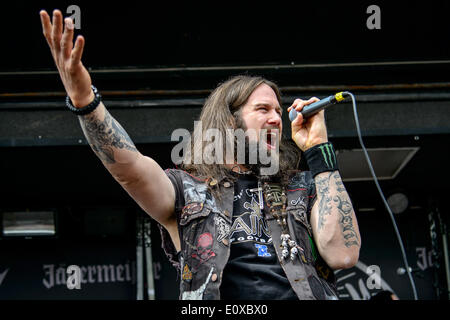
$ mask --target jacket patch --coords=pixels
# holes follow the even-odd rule
[[[222,217],[216,216],[215,215],[214,219],[216,227],[218,236],[216,240],[221,241],[230,234],[230,226]]]
[[[329,276],[330,278],[331,271],[330,269],[325,267],[326,266],[321,265],[317,265],[316,268],[316,269],[318,273],[323,279],[328,280]]]
[[[306,180],[306,175],[305,177],[306,172],[301,172],[303,173],[299,173],[290,178],[288,188],[291,189],[305,188],[305,190],[308,186],[308,184]]]
[[[193,258],[198,260],[200,265],[201,264],[202,264],[211,258],[215,256],[215,254],[212,249],[213,243],[213,237],[211,233],[202,233],[197,239],[197,243],[196,252],[192,254]]]
[[[269,257],[272,255],[268,252],[268,248],[267,245],[255,244],[255,246],[258,250],[257,254],[261,257]]]
[[[305,209],[306,209],[306,204],[304,200],[305,198],[304,196],[300,196],[295,200],[296,199],[291,200],[290,204],[294,206],[299,206]]]
[[[184,208],[183,206],[182,212],[181,219],[185,219],[189,216],[196,213],[200,212],[203,208],[203,203],[201,202],[195,202],[187,204]]]
[[[218,209],[216,205],[215,201],[210,194],[207,189],[207,185],[204,183],[200,183],[196,182],[191,179],[187,180],[183,180],[184,198],[192,202],[197,202],[204,203],[214,210]]]
[[[189,268],[188,264],[185,264],[184,268],[183,269],[182,276],[182,280],[185,281],[190,282],[192,279],[192,272]]]
[[[203,300],[203,294],[206,288],[206,287],[210,280],[213,272],[213,268],[212,267],[209,273],[205,282],[201,285],[199,289],[192,291],[186,291],[182,293],[182,300]]]

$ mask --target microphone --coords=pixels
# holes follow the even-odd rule
[[[336,94],[323,99],[319,101],[313,103],[304,107],[301,112],[301,113],[305,119],[315,114],[323,109],[342,101],[346,98],[350,96],[348,92],[340,92]],[[291,122],[295,120],[298,114],[299,113],[293,107],[289,113],[289,118]]]

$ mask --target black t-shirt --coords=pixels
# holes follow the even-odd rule
[[[231,250],[228,262],[223,272],[223,277],[221,287],[221,299],[228,300],[239,300],[243,299],[260,300],[299,300],[292,289],[286,276],[278,260],[267,225],[260,210],[258,192],[251,192],[250,189],[257,188],[257,178],[242,175],[235,185],[235,190],[233,212],[233,221],[230,233],[230,242]]]

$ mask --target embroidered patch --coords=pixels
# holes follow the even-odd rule
[[[202,300],[203,298],[203,294],[209,281],[210,281],[213,272],[213,268],[212,267],[209,273],[205,282],[201,285],[199,289],[192,291],[187,291],[182,293],[182,300]]]
[[[271,255],[268,251],[268,249],[266,245],[255,244],[255,246],[258,250],[257,254],[261,257],[270,257]]]
[[[298,173],[290,179],[288,188],[291,189],[301,188],[305,188],[309,185],[306,182],[306,180],[305,173]]]
[[[306,208],[306,204],[304,200],[306,198],[303,196],[299,196],[296,201],[295,199],[291,200],[291,205],[296,206],[300,206]]]
[[[212,250],[213,240],[211,233],[203,233],[198,237],[197,242],[196,253],[192,254],[192,257],[198,260],[202,263],[210,259],[210,258],[215,256],[215,254]]]
[[[183,281],[187,281],[188,282],[192,280],[192,273],[189,268],[188,264],[185,264],[184,269],[183,267],[182,279]]]
[[[215,216],[217,217],[214,217],[215,224],[217,227],[217,231],[218,235],[217,239],[218,241],[222,241],[230,232],[230,226],[223,218],[219,217]]]
[[[182,212],[181,218],[184,219],[193,214],[196,213],[200,212],[203,208],[203,203],[199,202],[192,202],[194,203],[189,203],[189,204],[183,207]]]

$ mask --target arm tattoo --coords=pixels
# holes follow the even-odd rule
[[[354,245],[359,245],[357,236],[353,227],[352,210],[353,212],[352,205],[348,198],[341,198],[342,195],[336,195],[333,199],[337,204],[338,211],[340,215],[339,223],[341,227],[344,239],[345,245],[347,247]]]
[[[317,177],[315,181],[317,190],[318,197],[320,200],[319,204],[318,217],[318,230],[322,229],[325,223],[325,216],[331,214],[331,208],[330,204],[332,199],[329,188],[330,179],[331,173],[326,177]]]
[[[105,108],[105,115],[104,120],[100,120],[94,115],[79,116],[80,123],[83,131],[92,149],[103,162],[110,164],[112,164],[116,162],[114,158],[114,148],[119,149],[125,149],[131,151],[138,152],[134,144],[124,129],[109,113]]]
[[[359,245],[358,237],[354,229],[353,222],[353,207],[351,202],[347,194],[340,175],[336,172],[334,175],[337,194],[334,196],[333,201],[337,204],[337,208],[340,215],[339,223],[341,227],[346,247],[350,247],[353,245]]]
[[[359,239],[353,225],[353,207],[340,176],[338,172],[333,172],[324,177],[317,176],[315,180],[318,199],[319,199],[318,218],[318,230],[320,231],[324,228],[326,221],[325,216],[331,215],[333,206],[331,202],[334,201],[337,211],[340,215],[339,220],[339,224],[341,228],[345,246],[350,247],[354,245],[359,245]],[[330,183],[333,179],[335,188],[330,188]]]
[[[335,179],[336,186],[337,188],[337,192],[340,193],[345,192],[346,190],[344,186],[342,181],[338,172],[335,172],[333,176]]]

